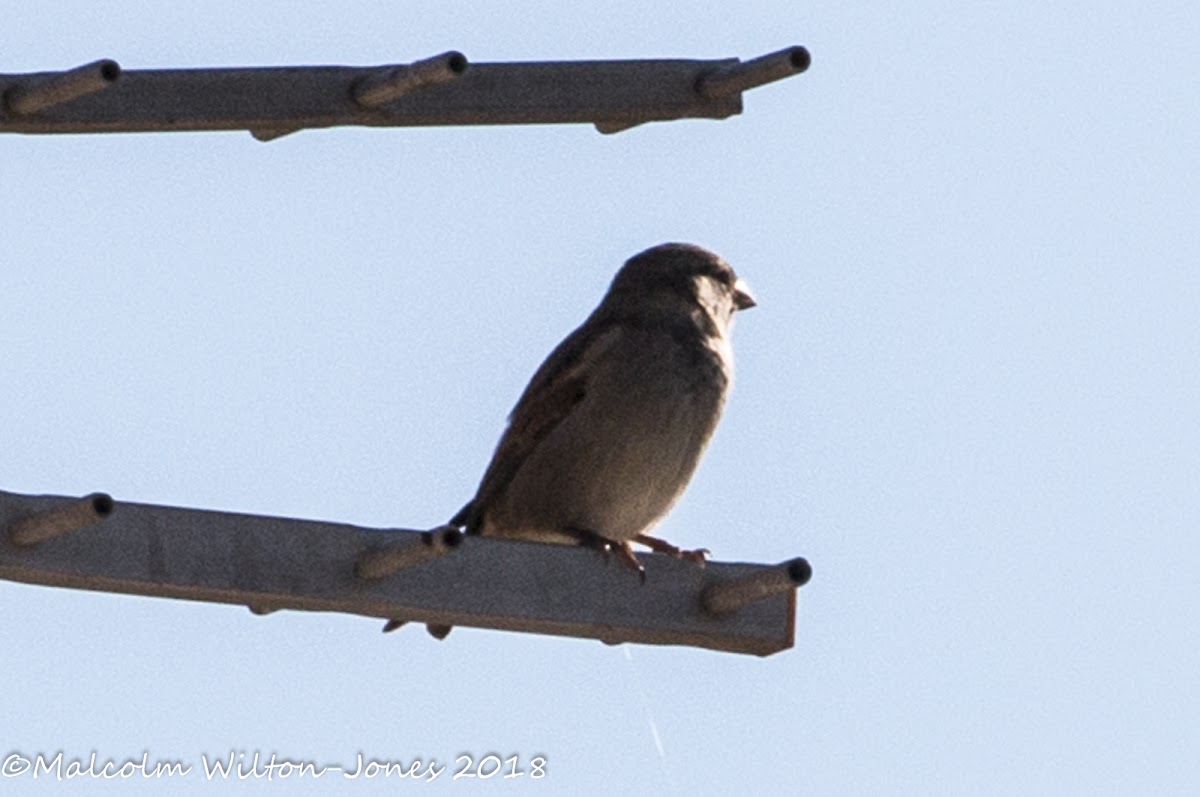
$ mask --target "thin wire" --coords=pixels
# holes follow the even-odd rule
[[[679,783],[675,776],[673,769],[665,754],[665,750],[651,706],[649,698],[640,669],[633,659],[630,645],[626,644],[621,646],[622,651],[631,671],[630,679],[636,687],[646,720],[666,778],[671,785],[673,793],[677,795],[681,794]]]

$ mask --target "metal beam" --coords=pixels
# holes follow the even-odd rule
[[[803,558],[777,565],[711,562],[704,568],[660,554],[642,555],[648,573],[645,585],[632,572],[596,551],[578,547],[467,537],[446,526],[429,532],[368,529],[350,525],[121,502],[102,494],[79,498],[19,495],[0,491],[0,578],[32,584],[246,605],[260,615],[280,609],[342,612],[392,620],[426,622],[435,633],[454,625],[592,638],[612,644],[624,642],[694,646],[764,656],[793,646],[796,590],[812,572]]]
[[[804,47],[792,47],[752,60],[625,60],[558,62],[469,63],[461,53],[451,52],[409,64],[374,67],[327,66],[158,70],[124,70],[113,60],[102,60],[66,72],[0,74],[0,131],[31,134],[233,130],[248,130],[263,141],[302,129],[344,125],[387,126],[590,123],[603,132],[616,132],[645,122],[692,118],[724,118],[742,112],[741,91],[805,71],[811,58]]]

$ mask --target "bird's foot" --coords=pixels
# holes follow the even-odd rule
[[[618,560],[624,565],[638,574],[642,584],[645,584],[646,580],[645,568],[636,557],[629,542],[626,541],[613,544]]]
[[[565,533],[577,539],[580,545],[601,552],[607,560],[609,554],[611,553],[612,545],[611,541],[590,530],[584,529],[571,528],[565,530]]]
[[[641,534],[635,537],[633,541],[643,544],[656,552],[665,554],[682,559],[686,559],[696,564],[700,567],[705,567],[705,557],[711,554],[710,550],[705,548],[693,550],[684,550],[664,540],[644,534]]]
[[[573,528],[566,530],[569,534],[577,538],[581,545],[601,551],[607,560],[609,554],[615,552],[618,560],[621,564],[637,573],[642,583],[646,581],[645,569],[637,559],[628,541],[619,543],[608,539],[591,530]]]

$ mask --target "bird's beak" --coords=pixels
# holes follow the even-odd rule
[[[757,303],[745,282],[739,278],[735,282],[733,289],[733,299],[735,307],[739,310],[743,310],[755,307]]]

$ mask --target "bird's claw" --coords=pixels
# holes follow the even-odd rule
[[[646,573],[644,567],[637,558],[628,542],[625,542],[614,545],[615,550],[619,561],[628,568],[638,573],[641,583],[645,585],[646,579]]]
[[[706,556],[711,555],[711,551],[706,548],[691,550],[684,550],[664,540],[641,533],[633,540],[648,547],[653,551],[671,556],[677,559],[686,559],[704,568]]]

